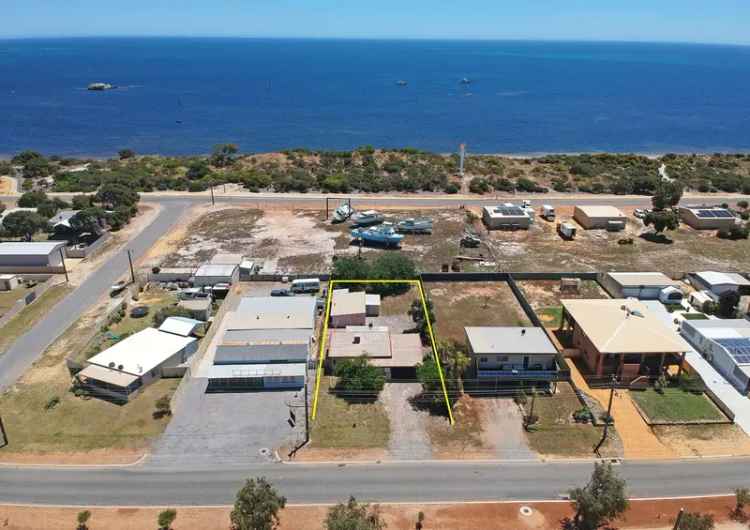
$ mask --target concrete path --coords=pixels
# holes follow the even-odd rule
[[[750,399],[746,396],[741,395],[730,383],[725,380],[721,374],[717,372],[715,368],[695,350],[692,350],[687,353],[686,359],[691,366],[702,378],[705,383],[714,393],[735,415],[735,422],[745,433],[750,435]]]
[[[415,410],[408,400],[421,392],[421,385],[417,383],[387,383],[381,393],[380,398],[387,412],[391,429],[388,448],[391,458],[399,460],[408,460],[429,459],[433,456],[430,440],[426,430],[426,417],[429,413]]]

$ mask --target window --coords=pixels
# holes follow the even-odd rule
[[[488,358],[486,357],[480,357],[480,363],[486,363],[488,362]]]

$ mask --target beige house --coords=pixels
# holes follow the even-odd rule
[[[364,291],[350,292],[347,290],[334,290],[332,297],[330,315],[330,326],[336,328],[343,328],[349,326],[364,326],[366,322],[367,310],[367,296]]]
[[[590,205],[586,206],[575,206],[573,218],[579,225],[585,229],[604,229],[612,231],[617,231],[624,230],[627,218],[624,213],[614,206],[600,205]]]
[[[645,304],[632,299],[602,299],[598,300],[562,300],[563,310],[563,328],[572,331],[572,346],[580,351],[580,355],[593,375],[600,376],[614,374],[623,380],[631,380],[642,375],[657,377],[665,366],[682,365],[685,354],[690,348],[688,344],[665,324],[659,317],[649,312]]]
[[[365,356],[371,364],[384,369],[388,378],[405,379],[411,379],[415,377],[415,366],[423,361],[423,348],[420,335],[416,333],[391,333],[388,327],[349,326],[345,329],[337,329],[331,330],[326,361],[329,369],[333,370],[338,362]]]
[[[702,230],[719,230],[732,228],[736,222],[735,216],[728,210],[724,208],[712,206],[687,206],[679,208],[680,217],[683,222],[695,229]]]

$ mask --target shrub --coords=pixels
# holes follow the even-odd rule
[[[47,402],[44,407],[44,409],[48,411],[53,409],[60,404],[60,400],[61,401],[59,396],[52,396]]]
[[[459,187],[454,183],[450,183],[446,185],[444,189],[445,193],[451,194],[455,194],[459,192]]]
[[[356,392],[379,393],[383,388],[385,381],[385,375],[381,368],[371,365],[364,355],[356,359],[348,359],[337,364],[334,375],[339,378],[336,384],[336,389],[351,392]]]

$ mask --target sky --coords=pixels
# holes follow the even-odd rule
[[[390,0],[364,1],[356,0],[2,0],[2,19],[0,38],[82,36],[218,36],[259,37],[374,38],[515,39],[649,41],[750,44],[750,0]]]

